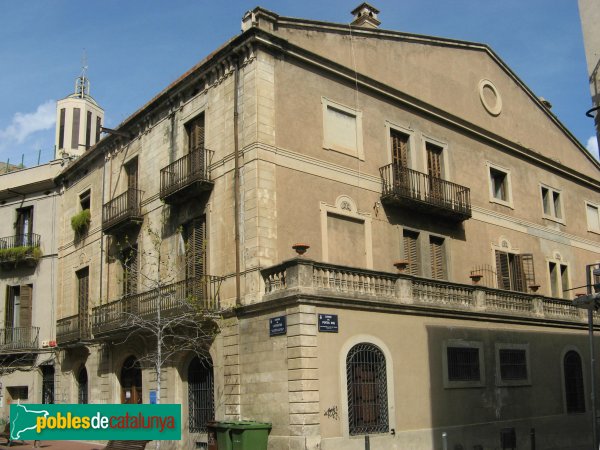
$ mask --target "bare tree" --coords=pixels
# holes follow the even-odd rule
[[[144,353],[137,359],[141,364],[151,367],[156,379],[156,401],[160,404],[161,392],[161,377],[163,370],[176,356],[186,352],[193,352],[203,360],[209,355],[208,350],[218,331],[217,319],[221,317],[219,298],[221,280],[187,268],[197,263],[186,258],[186,271],[181,270],[180,257],[166,250],[163,235],[150,224],[144,228],[150,244],[145,246],[139,254],[137,244],[127,240],[118,244],[123,270],[122,280],[124,296],[121,302],[121,312],[123,325],[128,331],[120,343],[124,343],[137,336],[143,336],[148,343]],[[188,241],[185,245],[185,254],[189,254],[194,243]],[[202,242],[200,251],[191,257],[201,257],[206,244]]]

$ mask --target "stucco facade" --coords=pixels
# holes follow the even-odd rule
[[[57,320],[61,370],[56,382],[59,402],[149,402],[157,386],[151,367],[140,367],[141,385],[124,385],[130,356],[141,360],[153,344],[148,335],[125,339],[118,314],[150,297],[158,278],[176,287],[194,277],[207,280],[203,300],[216,315],[220,330],[206,349],[205,368],[210,368],[215,419],[250,419],[272,422],[269,449],[360,449],[368,433],[372,449],[442,448],[442,433],[446,432],[449,448],[498,448],[501,429],[513,429],[520,449],[536,428],[538,448],[576,448],[589,442],[590,409],[585,314],[570,304],[576,293],[585,292],[585,266],[600,260],[599,164],[518,77],[485,45],[361,27],[287,18],[259,8],[243,16],[243,33],[214,52],[145,105],[57,177],[63,189],[58,225],[60,231]],[[195,354],[182,351],[164,368],[160,402],[183,404],[184,434],[183,448],[207,443],[206,433],[189,420]],[[378,355],[377,377],[365,361],[361,369],[373,375],[378,392],[358,396],[353,356]],[[70,218],[87,207],[92,212],[88,227],[78,235],[71,229]],[[565,376],[565,359],[579,356],[578,391],[571,393],[571,371]],[[452,357],[469,354],[468,374],[453,372]],[[270,336],[270,319],[286,317],[285,334]],[[337,316],[337,331],[320,329],[320,314]],[[518,371],[507,377],[502,357],[509,354],[518,359]],[[168,266],[151,263],[155,235]],[[304,256],[297,256],[291,246],[300,242],[310,247]],[[135,281],[127,271],[134,251],[137,258]],[[378,405],[373,411],[360,402],[368,396]],[[201,243],[190,261],[190,242]],[[583,395],[584,403],[573,406],[573,396]]]

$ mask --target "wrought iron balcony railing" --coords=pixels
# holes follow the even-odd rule
[[[455,220],[462,221],[470,218],[472,214],[471,210],[470,189],[460,185],[416,171],[412,169],[393,164],[379,168],[382,180],[382,202],[397,203],[427,213],[441,215]]]
[[[91,338],[91,330],[89,316],[86,314],[82,315],[74,315],[57,320],[57,344],[63,344],[74,343],[79,341],[86,340]]]
[[[138,223],[142,221],[141,206],[141,190],[131,188],[103,205],[102,218],[102,229],[105,233],[109,233],[115,229],[133,222]]]
[[[39,348],[39,327],[12,327],[8,328],[0,329],[0,352],[5,353],[9,353],[13,351],[24,351],[33,350]]]
[[[190,196],[206,190],[211,190],[213,183],[211,180],[209,166],[214,152],[205,149],[194,151],[182,157],[160,170],[160,198],[168,203],[178,203],[183,201]]]
[[[92,331],[95,336],[136,325],[136,319],[149,320],[154,320],[159,310],[162,316],[166,318],[171,317],[175,314],[184,313],[214,312],[219,309],[220,299],[220,289],[222,278],[208,275],[192,280],[185,280],[141,293],[129,295],[103,305],[93,308],[92,317]]]
[[[339,298],[345,305],[349,302],[376,302],[401,305],[408,305],[412,309],[456,311],[462,313],[516,317],[522,319],[567,322],[584,326],[587,321],[586,311],[575,306],[572,301],[546,297],[539,295],[495,289],[477,285],[470,285],[423,278],[404,274],[398,274],[353,268],[318,262],[299,257],[261,271],[265,286],[265,295],[267,300],[283,297],[287,294],[297,296],[303,291],[320,297]]]
[[[40,242],[40,235],[33,233],[22,234],[0,238],[0,263],[6,263],[17,264],[24,261],[35,262],[41,257]]]

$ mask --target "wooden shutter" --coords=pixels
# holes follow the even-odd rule
[[[404,257],[409,263],[407,268],[408,270],[407,272],[412,275],[419,275],[419,271],[420,263],[418,256],[418,239],[419,233],[414,232],[406,230],[404,230],[403,235],[404,253]]]
[[[15,326],[14,321],[14,287],[6,286],[6,291],[5,314],[5,328],[11,328]]]
[[[186,259],[187,279],[195,279],[205,274],[205,238],[206,240],[205,231],[205,220],[203,216],[202,218],[195,219],[189,224],[186,254]]]
[[[80,108],[74,108],[73,111],[72,132],[71,141],[71,148],[77,150],[79,147],[79,142],[80,120],[80,112],[81,112]]]
[[[406,135],[395,130],[391,130],[390,137],[391,140],[392,160],[394,167],[408,167],[408,150],[409,136]]]
[[[429,177],[442,178],[442,171],[441,162],[442,148],[427,142],[426,147],[427,156],[428,172]]]
[[[20,327],[32,327],[32,285],[21,285],[20,288]]]
[[[132,295],[137,293],[138,277],[139,270],[138,263],[138,251],[137,244],[124,251],[122,255],[123,273],[123,295]]]
[[[497,250],[495,251],[496,259],[496,270],[498,286],[499,289],[510,290],[511,288],[510,278],[509,259],[508,253]]]
[[[78,281],[78,313],[80,330],[85,337],[87,334],[89,299],[89,268],[85,268],[80,270],[76,273]]]
[[[431,272],[432,278],[437,279],[445,279],[445,267],[443,253],[443,245],[445,239],[431,236],[430,239],[430,250],[431,268]]]
[[[138,189],[138,159],[136,158],[131,161],[127,163],[126,167],[127,181],[127,185],[128,189]]]
[[[512,290],[523,292],[527,292],[527,284],[524,271],[523,264],[523,255],[515,254],[509,260],[510,265],[511,281]]]
[[[205,142],[205,133],[204,114],[202,114],[191,121],[188,126],[189,144],[189,152],[199,151],[204,150]]]

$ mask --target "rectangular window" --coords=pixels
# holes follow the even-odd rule
[[[508,184],[507,173],[501,171],[490,167],[490,179],[492,190],[492,194],[495,199],[505,202],[509,202],[508,191]]]
[[[480,361],[479,348],[463,347],[455,347],[447,346],[447,371],[448,381],[480,381],[481,377],[480,368]]]
[[[570,299],[571,295],[569,289],[569,281],[568,266],[557,262],[549,261],[550,289],[552,297],[559,298]]]
[[[563,219],[562,206],[561,197],[560,192],[548,187],[542,186],[541,189],[543,212],[544,216],[547,218],[559,221]]]
[[[495,250],[496,264],[496,271],[498,287],[500,289],[524,292],[527,292],[529,286],[535,285],[535,275],[532,254],[516,254]]]
[[[338,151],[358,158],[364,160],[363,146],[362,141],[362,132],[361,113],[356,110],[331,101],[322,97],[323,110],[324,136],[323,147],[327,149]]]
[[[390,129],[390,135],[392,158],[392,163],[395,168],[405,168],[409,166],[409,136],[394,129]]]
[[[404,258],[408,263],[406,273],[417,276],[420,274],[420,261],[418,247],[418,243],[419,233],[408,230],[403,230],[403,238]]]
[[[80,120],[80,108],[74,108],[73,111],[72,135],[71,146],[72,149],[79,149],[79,142]]]
[[[10,386],[6,388],[10,397],[9,400],[9,404],[11,401],[14,402],[21,400],[28,400],[28,386]]]
[[[5,308],[5,328],[32,327],[32,285],[7,286],[7,290]]]
[[[92,112],[88,110],[86,118],[86,139],[85,137],[86,143],[85,141],[86,150],[90,147],[91,141],[91,137],[92,117]]]
[[[431,275],[432,279],[446,279],[446,265],[444,251],[444,240],[445,239],[433,236],[430,236],[430,253]]]
[[[591,204],[586,202],[586,208],[588,228],[589,231],[600,233],[600,217],[599,210],[598,206]]]
[[[32,245],[32,240],[31,236],[33,231],[33,207],[28,207],[24,208],[20,208],[16,210],[15,234],[17,237],[17,244],[25,246]]]
[[[85,210],[90,210],[91,208],[91,190],[87,190],[81,194],[80,195],[80,206],[82,211]]]
[[[65,124],[65,110],[63,107],[60,111],[59,126],[59,134],[58,145],[59,149],[63,149],[64,147]]]

